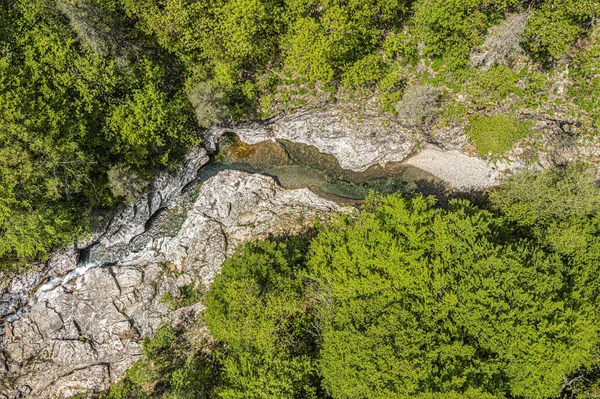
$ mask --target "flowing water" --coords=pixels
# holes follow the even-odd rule
[[[440,180],[417,168],[396,163],[389,164],[384,167],[376,165],[363,172],[355,172],[342,169],[334,156],[320,153],[315,147],[286,141],[264,142],[253,145],[244,144],[234,135],[226,135],[221,138],[218,152],[214,155],[214,159],[200,170],[197,178],[183,189],[180,198],[180,206],[160,209],[145,222],[145,232],[129,241],[117,244],[107,248],[95,243],[81,250],[77,267],[65,275],[51,277],[33,292],[27,304],[15,313],[5,317],[4,321],[13,322],[31,307],[42,293],[53,290],[82,275],[92,268],[112,265],[118,266],[125,257],[142,249],[148,241],[157,236],[175,236],[185,219],[185,209],[191,205],[194,199],[193,194],[202,183],[222,170],[231,169],[269,175],[276,179],[283,188],[300,188],[307,187],[319,195],[342,204],[352,204],[363,200],[371,191],[383,194],[398,192],[409,193],[418,192],[435,195],[444,202],[447,190]]]

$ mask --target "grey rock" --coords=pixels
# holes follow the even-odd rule
[[[224,171],[203,183],[198,198],[191,206],[179,232],[171,237],[165,236],[151,237],[137,255],[142,261],[128,259],[129,253],[114,266],[91,268],[83,274],[38,295],[30,309],[13,322],[4,324],[6,331],[3,344],[4,370],[0,369],[0,396],[41,398],[66,397],[83,392],[98,392],[122,378],[127,368],[141,356],[140,340],[151,335],[165,321],[177,326],[194,319],[204,310],[202,302],[173,312],[160,301],[166,292],[178,295],[178,287],[192,283],[201,286],[208,286],[220,268],[223,261],[242,243],[272,234],[277,235],[295,233],[314,218],[346,209],[319,197],[308,189],[284,190],[270,177],[235,171]]]
[[[141,196],[135,203],[128,206],[119,214],[115,216],[99,239],[100,244],[106,248],[116,245],[127,243],[136,236],[144,232],[145,224],[152,215],[160,209],[166,207],[181,191],[184,187],[195,179],[198,169],[210,161],[205,149],[199,148],[188,153],[180,168],[174,174],[160,173],[151,181],[149,191]]]
[[[249,144],[255,144],[262,141],[282,139],[314,146],[324,153],[334,155],[342,168],[360,172],[375,164],[384,165],[389,162],[400,162],[407,158],[415,149],[415,134],[397,120],[386,115],[366,109],[337,105],[325,108],[292,114],[262,121],[246,121],[230,126],[211,128],[205,135],[205,141],[208,149],[214,152],[219,136],[229,132],[237,134],[241,140]]]
[[[47,261],[29,265],[23,273],[15,275],[11,275],[7,272],[0,272],[0,306],[0,319],[7,315],[15,312],[26,304],[27,300],[31,293],[37,287],[43,284],[50,276],[62,275],[75,268],[78,260],[78,249],[74,244],[66,248],[56,251],[50,255]]]
[[[209,285],[224,259],[229,255],[243,242],[266,237],[270,234],[281,235],[289,234],[301,229],[302,223],[315,217],[346,210],[336,204],[320,197],[308,189],[286,190],[277,185],[271,177],[229,170],[221,172],[201,187],[198,199],[191,210],[178,235],[169,241],[157,241],[155,249],[161,252],[182,272],[200,277],[205,285]]]

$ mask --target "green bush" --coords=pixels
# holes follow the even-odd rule
[[[356,88],[367,87],[371,87],[382,78],[385,73],[385,64],[379,55],[371,54],[355,62],[343,75],[343,81],[346,86],[351,86]]]
[[[569,71],[575,82],[574,87],[569,92],[569,99],[580,106],[584,111],[590,115],[594,124],[595,134],[600,128],[600,66],[598,62],[600,55],[600,35],[596,34],[585,49],[575,54],[573,62],[573,68]]]
[[[304,291],[306,287],[303,277],[307,242],[300,239],[288,239],[279,243],[263,242],[246,245],[224,263],[222,273],[214,280],[205,302],[207,309],[207,324],[213,337],[227,344],[221,360],[223,367],[223,386],[218,390],[221,398],[316,398],[319,387],[314,339],[312,306],[306,300]]]
[[[224,122],[230,118],[231,116],[226,103],[227,99],[226,94],[217,81],[207,81],[194,84],[188,91],[188,98],[194,109],[198,125],[203,128],[207,128]]]
[[[487,70],[477,69],[469,73],[464,85],[464,90],[476,109],[480,109],[484,108],[488,109],[496,107],[512,93],[518,92],[516,85],[520,78],[518,74],[506,66],[498,65]]]
[[[475,115],[469,118],[469,123],[466,130],[467,135],[473,142],[478,152],[485,157],[489,156],[494,157],[501,156],[511,149],[515,143],[531,134],[532,130],[532,123],[520,121],[514,117],[506,115],[484,116],[486,115]]]
[[[192,305],[200,301],[202,297],[202,291],[195,287],[193,284],[178,287],[179,295],[175,297],[172,292],[168,292],[164,294],[160,301],[162,303],[169,307],[171,310],[175,310],[184,307]]]
[[[134,203],[147,188],[148,184],[148,181],[139,177],[131,167],[124,165],[115,165],[107,171],[108,184],[112,194],[116,197],[124,198],[127,203]]]
[[[594,0],[545,0],[532,11],[532,15],[528,18],[527,25],[524,35],[523,45],[533,57],[543,62],[550,62],[559,60],[569,49],[570,45],[583,35],[589,32],[589,28],[600,13],[600,4]]]
[[[432,123],[439,112],[439,106],[441,94],[440,89],[428,84],[421,85],[412,85],[407,87],[404,91],[401,100],[397,102],[395,108],[398,115],[402,121],[411,125],[417,125],[424,124],[428,125]]]

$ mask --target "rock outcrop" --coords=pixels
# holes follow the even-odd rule
[[[151,180],[148,192],[144,194],[135,202],[114,215],[90,237],[82,244],[90,246],[82,251],[81,245],[73,245],[66,249],[53,253],[46,262],[31,265],[25,273],[12,277],[0,275],[0,293],[0,322],[19,309],[27,309],[26,303],[32,295],[38,295],[41,290],[49,289],[77,276],[84,269],[75,267],[83,262],[91,266],[100,266],[113,263],[132,252],[131,242],[135,237],[140,236],[148,229],[148,221],[156,214],[179,205],[180,194],[185,187],[195,180],[198,170],[210,160],[204,148],[198,148],[187,153],[180,167],[173,173],[161,172]],[[78,259],[81,252],[86,259]]]
[[[389,162],[402,162],[415,150],[416,135],[396,120],[383,114],[334,105],[326,108],[296,113],[263,121],[246,121],[229,126],[213,128],[206,133],[205,140],[208,149],[214,151],[219,137],[228,132],[237,134],[241,140],[249,144],[255,144],[262,141],[281,139],[315,146],[323,153],[334,155],[342,168],[359,172],[377,164],[384,165]]]
[[[82,392],[103,390],[123,376],[125,371],[140,355],[140,339],[151,335],[164,322],[176,322],[183,318],[182,314],[192,317],[203,308],[201,303],[172,312],[161,300],[167,292],[178,295],[178,287],[191,284],[208,285],[226,257],[243,242],[272,234],[278,235],[295,233],[312,220],[343,209],[334,203],[319,197],[307,189],[284,190],[270,177],[229,170],[221,172],[200,186],[197,200],[188,206],[184,222],[178,232],[169,237],[161,234],[150,236],[134,251],[125,251],[110,264],[89,269],[84,274],[40,293],[27,311],[11,323],[6,323],[0,384],[0,398],[28,397],[35,398],[66,397]],[[132,234],[123,234],[126,240]]]

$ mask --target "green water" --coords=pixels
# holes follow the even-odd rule
[[[213,161],[201,170],[199,178],[201,182],[223,170],[231,169],[264,174],[274,177],[284,188],[296,188],[307,187],[321,195],[335,199],[362,200],[372,191],[383,194],[388,194],[399,191],[404,193],[421,192],[426,194],[441,195],[447,190],[439,180],[426,172],[414,167],[397,164],[388,164],[385,168],[378,165],[370,168],[363,172],[344,170],[333,156],[320,153],[315,147],[286,141],[263,143],[252,146],[241,143],[232,135],[223,138]]]

